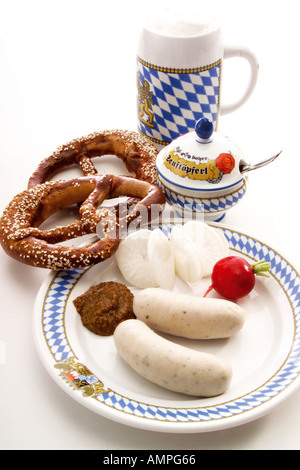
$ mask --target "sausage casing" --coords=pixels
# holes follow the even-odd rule
[[[118,325],[114,333],[114,340],[116,348],[123,359],[130,367],[147,380],[167,389],[184,394],[202,397],[210,397],[219,395],[225,392],[230,384],[232,376],[231,366],[224,360],[214,355],[202,352],[177,344],[162,337],[151,329],[143,322],[137,319],[124,320]]]
[[[224,299],[212,298],[201,298],[194,296],[162,289],[160,288],[147,288],[136,293],[134,299],[133,306],[133,310],[136,317],[144,322],[153,329],[169,334],[194,339],[217,339],[230,337],[237,333],[243,326],[245,319],[245,312],[240,306],[233,302]]]

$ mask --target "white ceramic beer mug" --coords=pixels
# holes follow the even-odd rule
[[[138,126],[139,131],[157,144],[166,145],[179,136],[192,131],[196,121],[203,117],[208,118],[217,130],[219,115],[231,112],[240,107],[249,97],[253,91],[256,84],[258,72],[258,64],[255,55],[245,47],[230,47],[223,44],[220,27],[212,20],[204,22],[194,17],[189,19],[170,11],[146,21],[139,37],[137,56],[137,82],[138,98],[137,102]],[[249,81],[245,86],[244,93],[237,102],[223,106],[221,102],[221,81],[223,60],[231,57],[242,57],[249,62],[251,71]]]

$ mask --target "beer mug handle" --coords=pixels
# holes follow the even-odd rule
[[[235,46],[224,46],[224,59],[238,57],[246,59],[249,63],[251,68],[251,72],[249,82],[247,87],[242,97],[235,102],[231,104],[221,105],[220,111],[222,115],[229,113],[236,110],[244,104],[248,99],[252,93],[254,89],[257,82],[259,65],[256,56],[248,49],[243,47]]]

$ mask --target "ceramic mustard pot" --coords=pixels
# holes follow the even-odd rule
[[[213,123],[205,117],[196,122],[195,130],[179,137],[163,148],[157,156],[156,165],[158,173],[158,184],[165,192],[167,202],[180,210],[203,213],[205,219],[209,221],[221,221],[228,210],[236,205],[244,197],[247,187],[247,171],[271,162],[275,157],[252,167],[246,162],[241,151],[229,138],[218,132],[214,131]]]

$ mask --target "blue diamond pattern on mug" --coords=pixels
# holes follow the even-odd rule
[[[221,61],[203,68],[187,70],[168,69],[147,64],[139,59],[137,61],[138,101],[138,124],[140,132],[155,142],[163,144],[167,144],[179,136],[194,130],[195,122],[202,117],[206,117],[217,125],[219,106],[221,65]]]

